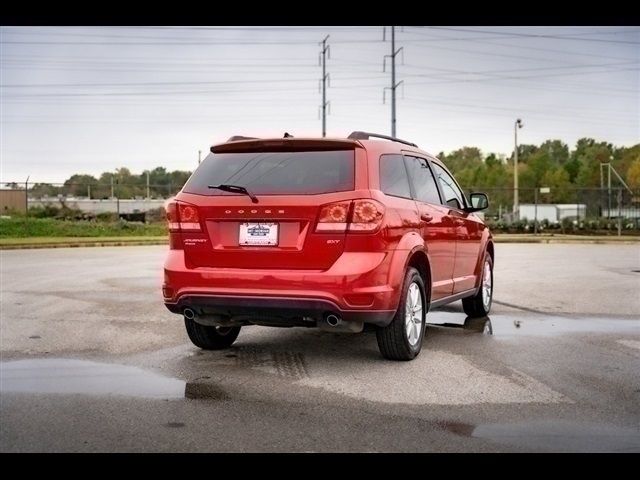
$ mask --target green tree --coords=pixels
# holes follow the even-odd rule
[[[532,155],[526,165],[529,175],[525,175],[522,182],[523,188],[536,188],[541,186],[542,177],[552,168],[554,164],[553,160],[546,149],[541,148]]]
[[[64,183],[64,191],[67,195],[78,196],[87,196],[89,193],[88,185],[92,185],[92,189],[99,182],[94,176],[87,174],[74,174],[68,179]]]
[[[483,164],[483,159],[482,152],[477,147],[464,147],[454,151],[447,155],[442,155],[440,158],[447,166],[456,177],[461,171],[469,168],[473,169],[479,167]]]
[[[571,188],[570,178],[569,175],[565,169],[559,166],[555,166],[545,172],[541,181],[541,186],[550,188],[550,202],[555,203],[569,203],[574,199],[575,193]]]
[[[614,155],[618,160],[614,162],[614,166],[618,172],[622,175],[626,174],[627,184],[629,180],[628,175],[632,165],[637,161],[640,160],[640,143],[630,147],[624,147],[617,149]]]
[[[531,156],[537,152],[539,148],[538,146],[531,144],[519,144],[518,147],[518,162],[521,163],[526,164]],[[514,163],[514,157],[512,151],[509,158],[509,163],[512,164]]]
[[[640,156],[638,156],[631,164],[628,169],[626,175],[626,181],[630,188],[635,189],[640,189]]]
[[[565,164],[569,161],[570,154],[568,145],[561,141],[562,140],[547,140],[540,145],[538,152],[544,152],[547,156],[552,165],[559,165],[561,166]]]
[[[575,183],[578,174],[580,169],[581,164],[579,158],[572,157],[565,163],[564,168],[568,175],[571,183]]]
[[[171,190],[171,194],[174,194],[180,190],[184,185],[190,176],[192,172],[175,170],[170,173]]]
[[[611,162],[613,158],[613,146],[605,142],[597,142],[593,139],[587,138],[579,139],[576,145],[576,149],[572,153],[572,157],[578,160],[580,164],[579,170],[574,183],[579,187],[592,188],[600,187],[600,164]]]
[[[63,193],[64,188],[54,186],[54,185],[47,183],[36,183],[30,188],[30,192],[29,196],[33,198],[51,197],[55,197],[59,194]]]

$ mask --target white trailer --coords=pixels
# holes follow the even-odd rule
[[[584,218],[586,214],[586,204],[537,204],[520,204],[519,219],[532,221],[536,220],[540,222],[546,220],[550,223],[560,223],[564,218],[573,219]]]

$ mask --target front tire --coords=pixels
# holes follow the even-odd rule
[[[405,275],[401,297],[397,311],[392,321],[388,326],[378,329],[376,333],[378,345],[382,356],[387,359],[405,361],[414,359],[420,352],[424,336],[427,306],[424,282],[418,271],[414,268],[409,268]]]
[[[201,349],[210,350],[218,350],[230,347],[238,337],[241,327],[219,327],[202,325],[192,320],[185,318],[185,324],[188,336],[193,344]]]
[[[487,252],[483,263],[481,284],[477,294],[473,297],[469,297],[462,300],[464,312],[471,318],[479,318],[487,316],[490,312],[493,295],[493,261],[491,255]]]

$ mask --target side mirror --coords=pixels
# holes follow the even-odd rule
[[[470,198],[471,207],[467,209],[467,211],[474,212],[483,210],[488,208],[489,204],[488,198],[485,193],[471,193]]]

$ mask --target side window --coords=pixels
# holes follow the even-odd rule
[[[380,189],[386,194],[400,197],[411,198],[411,193],[407,174],[402,155],[389,154],[380,156],[380,163],[379,167],[380,175]]]
[[[435,173],[440,185],[445,198],[444,199],[444,204],[454,208],[462,209],[465,205],[464,199],[464,195],[449,173],[445,171],[442,167],[435,163],[432,163]]]
[[[410,178],[413,184],[416,199],[422,202],[437,204],[441,203],[440,197],[433,174],[426,160],[418,157],[407,156],[407,167]]]

